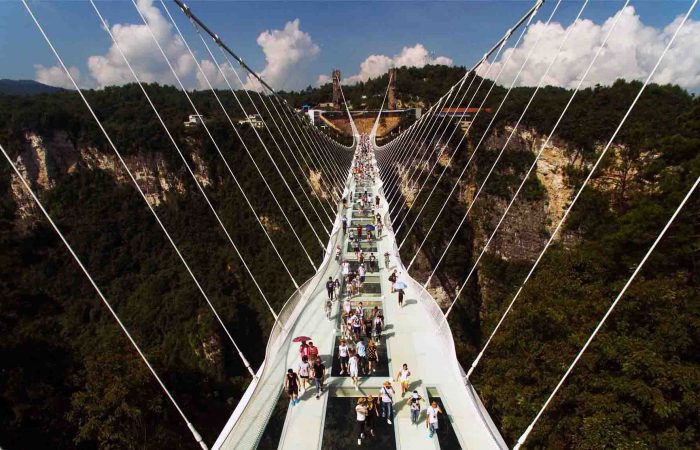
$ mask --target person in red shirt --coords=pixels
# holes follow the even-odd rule
[[[358,224],[356,228],[356,232],[358,239],[361,239],[362,237],[362,226]]]
[[[318,357],[319,353],[319,351],[318,347],[314,346],[313,342],[310,341],[308,344],[308,356],[309,362],[312,366],[313,365]]]

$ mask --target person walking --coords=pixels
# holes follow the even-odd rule
[[[336,262],[340,262],[341,254],[341,247],[338,243],[338,245],[336,245],[335,254],[335,260]]]
[[[332,306],[332,304],[331,300],[328,300],[325,305],[325,313],[328,320],[331,320]]]
[[[365,424],[366,418],[368,411],[366,404],[366,399],[362,397],[357,400],[357,404],[355,408],[356,416],[356,428],[357,440],[358,446],[362,444],[362,440],[364,437]]]
[[[421,395],[419,394],[417,390],[414,390],[409,401],[409,405],[411,417],[411,423],[418,426],[418,421],[421,409],[420,403],[423,399]]]
[[[365,276],[366,274],[365,270],[364,265],[360,265],[358,268],[358,270],[359,280],[361,284],[365,282]]]
[[[383,326],[383,316],[380,311],[374,318],[373,320],[374,328],[375,339],[377,342],[379,345],[381,338]]]
[[[367,346],[366,351],[366,356],[368,363],[368,373],[376,373],[376,368],[379,362],[379,355],[375,344],[373,340],[370,340]]]
[[[339,296],[341,283],[338,277],[335,278],[334,284],[335,298],[339,300]]]
[[[338,352],[340,364],[340,375],[347,373],[349,356],[349,348],[347,344],[345,339],[341,339],[340,344],[338,348]]]
[[[343,234],[346,234],[347,230],[347,217],[343,216],[342,219],[342,226]]]
[[[308,346],[306,341],[302,341],[300,345],[299,351],[300,355],[300,359],[304,360],[302,359],[305,357],[309,358],[308,357]]]
[[[387,268],[387,270],[390,266],[390,254],[389,252],[385,252],[384,255],[385,268]]]
[[[290,406],[294,406],[295,404],[299,402],[298,397],[298,378],[297,374],[292,370],[294,369],[289,368],[284,380],[284,388],[290,399]]]
[[[365,429],[369,431],[372,436],[375,436],[374,429],[375,418],[378,417],[378,409],[376,400],[371,394],[367,396],[366,403],[367,411],[365,423]]]
[[[356,235],[359,242],[359,238],[360,240],[362,236],[362,225],[360,224],[358,224],[356,228]]]
[[[400,382],[401,388],[401,396],[403,397],[409,389],[410,385],[410,379],[411,373],[406,363],[404,363],[401,368],[397,374],[396,379]]]
[[[320,358],[317,358],[314,363],[312,367],[315,387],[316,389],[316,399],[319,399],[320,395],[323,391],[323,383],[325,375],[325,371],[326,369],[323,363]]]
[[[381,417],[387,419],[387,424],[391,425],[393,417],[393,398],[395,393],[391,384],[391,380],[386,380],[380,390],[381,404]]]
[[[434,399],[429,406],[426,411],[426,425],[429,431],[429,438],[431,438],[437,433],[438,429],[438,414],[444,414]]]
[[[350,356],[349,363],[348,362],[349,369],[349,373],[354,386],[356,390],[359,390],[359,367],[360,361],[359,357],[356,352],[352,352]]]
[[[380,205],[380,197],[381,196],[377,195],[375,197],[375,205],[378,209]]]
[[[352,330],[355,342],[359,341],[360,337],[361,325],[361,320],[357,313],[353,313],[351,317]]]
[[[364,339],[360,338],[359,342],[356,345],[356,351],[359,358],[359,373],[366,376],[366,369],[367,355],[366,353],[367,347],[364,342]]]
[[[297,371],[299,379],[299,384],[301,395],[305,393],[307,385],[309,385],[309,380],[311,367],[308,361],[309,361],[308,357],[304,356],[298,366],[298,370]]]
[[[313,365],[318,357],[319,353],[319,351],[318,347],[314,346],[313,342],[310,341],[308,345],[308,360],[311,365]]]
[[[395,291],[395,287],[394,287],[397,280],[397,271],[395,268],[393,271],[388,278],[388,279],[391,283],[391,293],[394,293]]]
[[[334,300],[335,286],[335,284],[332,277],[329,277],[327,283],[326,281],[326,286],[328,298],[328,300]]]
[[[399,289],[398,292],[398,303],[400,307],[403,307],[403,302],[405,294],[404,290],[403,289]]]

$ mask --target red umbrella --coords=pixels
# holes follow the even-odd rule
[[[311,340],[311,338],[307,336],[297,336],[291,341],[294,342],[303,342]]]

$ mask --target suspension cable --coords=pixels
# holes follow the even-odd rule
[[[445,165],[438,178],[433,184],[433,187],[416,215],[400,244],[397,248],[401,249],[417,222],[422,213],[429,202],[438,185],[454,157],[458,152],[460,146],[468,134],[472,125],[476,120],[501,76],[505,67],[509,61],[514,52],[509,52],[506,61],[501,67],[478,107],[477,111],[467,129],[456,146],[454,151]],[[482,77],[478,86],[471,98],[468,107],[470,107],[472,101],[480,90],[482,85],[487,78],[493,65],[492,63],[487,70],[486,74]],[[528,29],[534,15],[529,18],[526,27],[524,27],[515,43],[514,47],[518,45],[520,41]],[[476,153],[476,148],[471,154],[468,161],[464,166],[460,178],[466,171],[466,169]],[[497,58],[508,40],[504,40],[495,58]],[[406,214],[396,231],[402,226],[408,216]],[[428,175],[425,180],[429,179],[431,174]],[[483,135],[487,132],[489,127],[488,126]],[[454,190],[454,189],[447,197],[449,198]],[[442,212],[442,208],[438,215]]]
[[[96,122],[129,177],[144,201],[169,242],[177,254],[183,265],[192,279],[213,313],[237,351],[240,359],[253,377],[257,378],[249,363],[237,345],[231,334],[206,293],[170,234],[153,207],[149,202],[145,194],[109,135],[79,86],[65,64],[38,20],[34,15],[26,0],[22,0],[23,4],[53,53],[85,105]]]
[[[267,230],[262,223],[247,195],[240,184],[218,144],[214,138],[205,121],[202,121],[202,126],[209,137],[218,154],[221,158],[249,208],[256,218],[265,235],[280,259],[282,258],[277,249]],[[145,25],[177,82],[196,115],[200,115],[199,111],[195,105],[191,97],[185,88],[177,72],[172,65],[169,58],[158,41],[153,31],[151,26],[146,19],[135,0],[131,1]],[[314,270],[317,270],[316,265],[298,236],[294,231],[294,235]]]
[[[106,21],[97,7],[93,0],[89,0],[101,22],[104,30],[108,33],[118,51],[144,95],[154,112],[157,118],[177,152],[206,202],[234,250],[257,289],[276,321],[277,315],[272,307],[263,291],[232,238],[226,227],[208,197],[199,180],[198,180],[184,155],[161,116],[127,58],[118,42],[113,35]],[[296,286],[296,282],[292,276],[292,280]]]
[[[208,77],[204,71],[180,29],[174,20],[163,0],[160,1],[166,12],[169,18],[192,58],[197,68],[219,105],[254,166],[292,232],[296,235],[296,231],[261,170],[251,153],[247,145],[235,126],[228,112],[221,101],[219,96],[214,89]],[[287,183],[283,175],[258,132],[256,128],[252,127],[253,131],[264,150],[290,194],[323,249],[325,247],[314,227],[301,206],[298,202],[291,188]],[[195,24],[193,23],[195,29],[202,40],[220,73],[229,87],[232,94],[239,107],[247,118],[247,112],[240,101],[237,95],[232,88],[227,78],[221,69],[218,62],[214,57],[208,45],[199,32]]]
[[[615,308],[643,267],[676,218],[695,191],[700,183],[700,175],[689,190],[668,221],[635,269],[589,337],[555,387],[523,435],[519,438],[514,450],[519,449],[524,443],[537,422],[579,361],[588,348]]]
[[[308,196],[305,190],[299,181],[297,176],[290,166],[285,154],[268,125],[267,121],[263,120],[263,124],[269,135],[293,176],[299,186],[301,191],[311,207],[327,235],[330,236],[329,230]],[[190,17],[190,22],[197,33],[227,85],[239,104],[244,114],[247,114],[223,70],[200,31],[196,23]],[[269,158],[275,167],[296,204],[300,209],[306,220],[318,238],[314,228],[301,205],[294,194],[271,155],[264,144],[260,135],[255,128],[253,128],[256,135],[264,147]],[[250,90],[244,89],[244,93],[252,105],[257,115],[263,118],[257,105],[250,94]],[[240,85],[243,86],[243,81],[235,68],[229,61],[229,65],[234,73]],[[287,142],[283,133],[281,135],[290,150],[292,149]],[[166,10],[167,12],[167,7],[162,0],[160,0]],[[227,60],[226,55],[220,47],[219,48]],[[172,18],[168,10],[168,15]],[[270,119],[274,120],[271,115]],[[322,246],[325,245],[321,242]]]
[[[688,12],[670,40],[654,66],[611,137],[594,164],[550,236],[528,273],[477,357],[470,368],[467,377],[469,377],[480,360],[488,346],[513,306],[528,281],[538,266],[544,255],[557,235],[563,224],[598,167],[644,91],[658,68],[662,60],[675,39],[690,13],[698,1],[694,0]],[[580,81],[578,86],[555,125],[556,129],[573,99],[575,94],[581,86],[585,77],[585,75]],[[457,296],[448,309],[439,327],[441,328],[459,297]],[[516,193],[520,191],[527,177],[536,163],[536,160]],[[549,138],[541,148],[540,154],[548,142]],[[497,231],[505,215],[501,219],[495,231]],[[459,293],[464,289],[466,284],[462,284]],[[600,45],[597,57],[604,45]],[[592,64],[585,70],[587,74]],[[514,197],[508,208],[513,204]],[[553,136],[554,129],[550,136]]]
[[[503,147],[492,164],[490,169],[469,204],[461,220],[434,267],[426,282],[425,287],[439,267],[471,210],[479,197],[483,189],[498,163],[512,137],[545,79],[549,71],[557,60],[574,27],[569,27],[559,45],[557,52],[539,81],[517,123]],[[540,34],[531,48],[511,83],[510,87],[490,121],[485,131],[482,135],[465,167],[442,206],[439,212],[415,253],[407,269],[411,267],[446,206],[466,170],[473,157],[479,149],[496,118],[532,55],[538,48],[542,34]],[[578,21],[588,4],[589,0],[585,0],[573,23]],[[562,1],[558,0],[547,23],[551,20]]]

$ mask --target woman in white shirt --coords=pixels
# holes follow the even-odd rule
[[[432,438],[435,433],[436,435],[438,428],[438,415],[443,413],[435,400],[433,400],[431,404],[426,411],[426,425],[429,430],[429,438]]]

